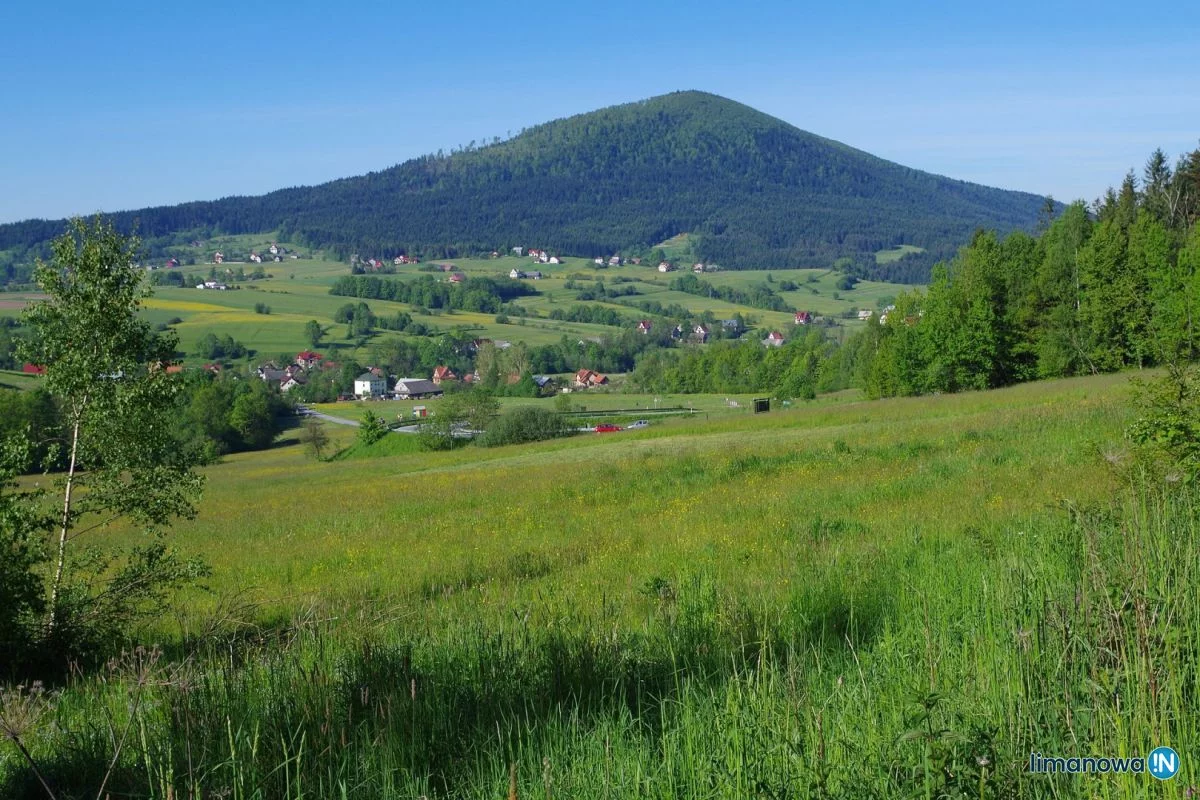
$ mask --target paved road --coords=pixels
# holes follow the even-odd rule
[[[330,423],[358,427],[361,423],[358,421],[334,416],[323,413],[302,405],[297,405],[297,413],[301,416],[310,416]],[[388,429],[395,433],[414,434],[419,433],[419,426],[415,424],[411,424],[398,427],[391,427]],[[456,431],[453,435],[460,436],[460,432]]]

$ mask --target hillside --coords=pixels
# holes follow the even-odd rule
[[[694,91],[675,93],[542,124],[504,142],[411,160],[386,170],[311,187],[289,188],[263,195],[117,213],[118,226],[127,230],[135,224],[152,247],[165,245],[173,233],[203,239],[210,235],[278,231],[286,240],[339,253],[368,252],[384,255],[404,252],[451,257],[515,245],[537,246],[581,256],[645,250],[681,232],[691,233],[696,257],[731,268],[827,266],[839,257],[852,256],[869,275],[922,280],[922,268],[964,242],[975,228],[1031,228],[1043,200],[1035,195],[983,187],[907,168],[802,130],[756,110],[717,96]],[[0,226],[0,251],[20,252],[60,233],[62,222],[35,220]],[[876,266],[874,252],[907,244],[927,251]]]

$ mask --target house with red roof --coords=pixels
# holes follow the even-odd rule
[[[433,383],[440,385],[443,381],[456,380],[457,377],[450,367],[444,366],[437,366],[433,372],[432,379]]]
[[[806,325],[811,324],[814,320],[814,316],[811,312],[805,311],[796,311],[794,319],[794,324],[799,325]]]
[[[295,363],[300,366],[306,369],[311,369],[319,365],[322,359],[321,354],[307,350],[297,354]]]

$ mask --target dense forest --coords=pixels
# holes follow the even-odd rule
[[[935,266],[930,288],[901,294],[887,313],[873,316],[865,329],[836,348],[815,331],[774,350],[749,342],[684,352],[658,351],[641,358],[631,379],[635,387],[646,391],[773,392],[782,397],[812,396],[814,392],[859,385],[871,398],[993,388],[1030,380],[1181,363],[1200,356],[1200,155],[1193,153],[1173,168],[1160,150],[1150,158],[1140,179],[1132,172],[1091,209],[1078,202],[1046,221],[1035,236],[1017,230],[1005,236],[982,230],[949,262]]]
[[[275,231],[286,240],[347,256],[354,252],[451,257],[519,245],[541,247],[581,256],[644,251],[678,233],[692,233],[697,258],[731,268],[825,266],[842,257],[872,277],[922,281],[934,260],[950,255],[979,227],[1000,230],[1033,229],[1043,197],[966,183],[910,169],[801,130],[741,104],[702,92],[680,92],[545,123],[503,142],[472,143],[451,153],[424,156],[378,172],[311,187],[288,188],[257,197],[237,197],[113,214],[112,219],[122,231],[136,229],[151,251],[162,238],[187,231],[189,237]],[[0,249],[13,267],[63,230],[61,221],[31,220],[0,226]],[[927,250],[887,265],[875,265],[873,252],[901,244],[917,245]]]

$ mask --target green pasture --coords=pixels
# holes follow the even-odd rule
[[[197,518],[174,526],[172,543],[209,561],[213,576],[176,617],[162,619],[140,636],[172,648],[143,695],[120,670],[72,680],[55,696],[44,736],[28,738],[33,754],[55,785],[81,796],[110,766],[112,737],[95,720],[129,721],[133,733],[108,783],[114,797],[571,798],[1140,798],[1164,793],[1149,775],[1030,776],[1028,755],[1143,755],[1165,743],[1183,754],[1182,769],[1164,796],[1183,796],[1200,778],[1193,754],[1200,742],[1194,707],[1200,649],[1200,578],[1195,559],[1200,509],[1186,491],[1170,498],[1139,483],[1122,433],[1132,415],[1125,374],[1020,385],[992,392],[866,402],[847,395],[763,415],[730,413],[677,420],[627,434],[583,435],[533,445],[420,452],[413,437],[393,434],[365,449],[349,426],[327,426],[341,453],[324,462],[307,455],[295,428],[268,451],[235,455],[205,470],[207,489]],[[0,751],[0,794],[36,798],[41,790],[11,748]],[[117,530],[109,541],[141,542],[133,530]],[[595,395],[587,403],[628,402],[629,397]]]

